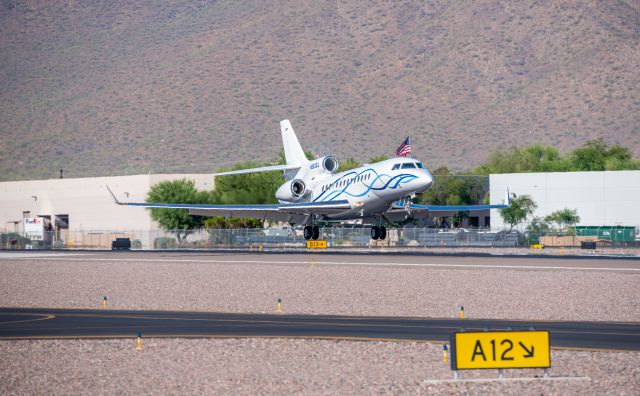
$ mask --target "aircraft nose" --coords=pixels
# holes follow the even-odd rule
[[[420,176],[421,192],[425,191],[431,187],[434,181],[433,175],[427,170],[424,170],[424,175]]]

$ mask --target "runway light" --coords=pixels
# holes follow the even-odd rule
[[[108,305],[108,301],[107,296],[103,296],[102,304],[102,308],[106,309]]]
[[[282,313],[282,302],[280,298],[278,298],[277,303],[277,313]]]
[[[447,354],[448,349],[448,345],[446,344],[444,344],[443,349],[443,355],[444,363],[447,363],[448,359]]]
[[[464,319],[464,306],[462,306],[460,307],[460,311],[459,315],[461,319]]]
[[[141,340],[142,336],[141,331],[138,331],[137,334],[137,350],[141,350]]]

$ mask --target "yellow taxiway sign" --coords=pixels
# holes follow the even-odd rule
[[[325,240],[308,240],[307,243],[307,248],[310,249],[326,249],[327,247],[327,241]]]
[[[550,344],[548,331],[488,331],[486,332],[459,332],[452,334],[451,345],[451,364],[452,370],[472,369],[535,368],[550,368]]]

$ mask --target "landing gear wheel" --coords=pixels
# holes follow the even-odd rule
[[[315,226],[312,226],[312,238],[313,240],[317,240],[318,239],[320,234],[319,233],[319,227],[317,225],[313,225]]]
[[[375,226],[374,226],[372,227],[371,228],[371,238],[375,240],[379,239],[380,237],[380,231],[379,227]]]
[[[382,226],[380,228],[379,239],[382,240],[386,239],[387,233],[386,227]]]
[[[312,238],[312,233],[313,235],[312,228],[313,227],[306,225],[303,230],[303,235],[306,241]]]

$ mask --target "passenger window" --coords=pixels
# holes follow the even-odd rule
[[[401,170],[402,169],[411,169],[416,167],[414,163],[406,163],[402,164]]]
[[[392,168],[392,170],[395,170],[400,169],[400,164],[394,164]]]

